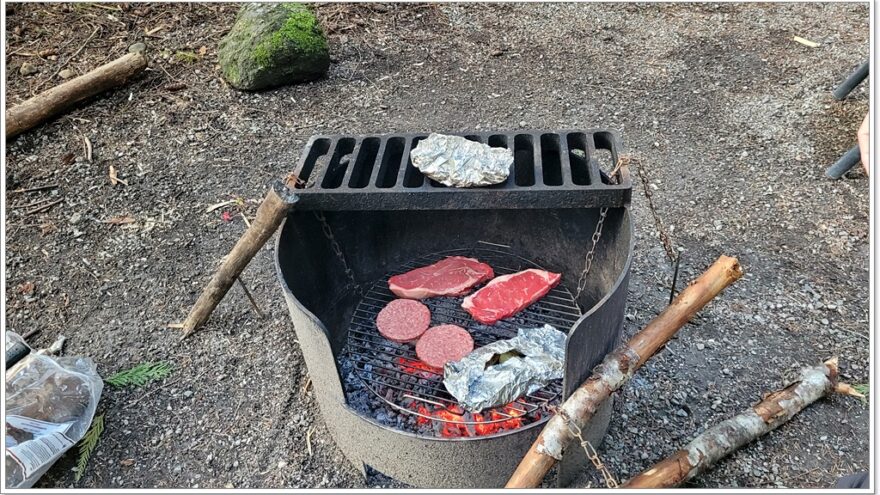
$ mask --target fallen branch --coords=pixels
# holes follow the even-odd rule
[[[838,362],[836,357],[818,366],[803,370],[800,379],[784,388],[769,394],[759,403],[746,411],[703,432],[682,449],[628,481],[623,488],[666,488],[678,486],[708,469],[719,460],[788,421],[796,414],[817,400],[838,390],[846,390],[837,382]]]
[[[203,325],[250,261],[274,233],[298,199],[281,181],[275,181],[258,209],[254,220],[226,258],[198,299],[183,324],[184,333],[182,338],[186,338]]]
[[[586,426],[604,400],[626,383],[634,373],[678,331],[690,318],[730,284],[741,277],[743,271],[735,258],[721,256],[708,270],[676,297],[672,304],[625,344],[606,356],[590,377],[563,403],[558,412],[546,425],[506,485],[507,488],[526,488],[537,487],[554,464],[562,458],[563,450],[574,438],[570,424],[582,429]]]
[[[6,138],[8,139],[28,130],[47,120],[65,111],[77,103],[111,88],[122,85],[147,67],[147,60],[143,53],[130,53],[91,71],[45,91],[6,111]]]

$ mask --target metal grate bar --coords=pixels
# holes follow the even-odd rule
[[[471,421],[472,415],[461,410],[456,401],[444,388],[442,372],[419,368],[416,364],[420,362],[412,345],[392,342],[381,336],[375,326],[376,315],[390,301],[396,298],[387,287],[387,276],[374,282],[353,312],[348,334],[345,355],[351,360],[356,374],[368,389],[396,410],[440,422],[467,425],[503,422],[515,418],[521,419],[525,426],[547,415],[537,416],[538,412],[556,401],[561,391],[561,380],[556,380],[543,389],[519,398],[510,404],[482,411],[483,421]],[[519,327],[549,323],[567,333],[581,315],[580,310],[570,293],[563,287],[559,286],[543,299],[510,318],[502,320],[491,326],[478,323],[460,306],[463,297],[441,297],[422,300],[431,310],[433,325],[452,323],[466,328],[471,334],[477,346],[483,346],[500,339],[513,337]],[[388,274],[400,273],[436,262],[448,256],[459,255],[474,257],[490,265],[500,275],[511,273],[527,268],[542,268],[535,263],[498,248],[475,247],[459,249],[428,255],[402,265],[400,269]],[[443,409],[462,417],[461,421],[424,414],[416,408],[417,404],[424,404]],[[512,410],[522,414],[516,416],[506,412]],[[504,419],[489,420],[490,416]]]

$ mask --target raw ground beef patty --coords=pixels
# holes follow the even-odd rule
[[[416,344],[416,353],[419,359],[427,365],[437,369],[442,369],[447,362],[459,360],[472,351],[474,347],[474,341],[470,334],[464,329],[455,325],[445,324],[429,328],[421,337]]]
[[[493,270],[490,266],[475,259],[459,256],[452,256],[443,259],[433,264],[421,267],[402,274],[394,275],[388,279],[389,289],[398,297],[410,299],[420,299],[439,296],[459,296],[468,293],[472,287],[484,281],[489,280],[494,276]]]
[[[429,327],[431,318],[430,309],[419,301],[404,299],[395,299],[388,303],[377,315],[376,324],[380,334],[392,341],[400,343],[406,343],[414,341],[420,337]]]

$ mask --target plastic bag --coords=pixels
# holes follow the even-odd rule
[[[90,427],[103,387],[103,381],[96,371],[96,364],[88,357],[62,357],[56,358],[31,352],[6,372],[6,413],[5,448],[6,488],[29,488],[44,474],[58,458],[79,441]]]

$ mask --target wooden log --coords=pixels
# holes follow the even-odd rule
[[[623,485],[624,488],[668,488],[677,486],[705,471],[721,459],[786,422],[803,409],[817,400],[837,390],[838,363],[836,357],[820,365],[803,370],[800,379],[781,390],[766,395],[762,401],[750,409],[705,431],[684,447],[667,458],[636,476]]]
[[[255,219],[235,245],[202,293],[190,312],[183,325],[184,339],[202,326],[251,260],[278,228],[298,199],[281,181],[275,181],[257,211]]]
[[[6,111],[6,138],[8,139],[28,130],[47,120],[64,112],[77,103],[111,88],[122,85],[132,77],[145,69],[149,63],[143,53],[129,53],[91,71],[45,91]]]
[[[625,344],[606,356],[590,377],[565,401],[556,414],[546,425],[506,485],[507,488],[528,488],[537,487],[554,464],[562,458],[563,450],[574,437],[568,422],[582,429],[590,420],[602,402],[617,390],[695,314],[726,287],[742,276],[742,270],[736,258],[722,256],[689,286],[679,293],[672,304]]]

